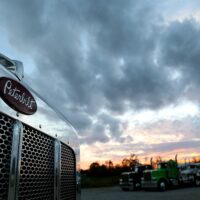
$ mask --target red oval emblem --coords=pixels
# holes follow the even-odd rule
[[[37,105],[35,100],[31,93],[21,84],[18,82],[12,79],[5,77],[1,77],[0,80],[0,94],[5,103],[6,103],[15,110],[21,113],[28,115],[34,114],[35,113],[37,109]]]

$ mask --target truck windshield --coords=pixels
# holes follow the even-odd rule
[[[158,169],[162,169],[167,168],[167,163],[159,163],[157,166]]]

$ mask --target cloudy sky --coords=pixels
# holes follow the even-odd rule
[[[154,0],[44,0],[19,0],[13,1],[1,1],[0,10],[0,52],[11,58],[24,62],[26,79],[32,86],[36,90],[66,116],[78,131],[81,145],[81,160],[83,168],[87,167],[90,162],[112,160],[117,163],[132,153],[137,154],[141,158],[161,155],[166,158],[174,157],[177,152],[180,158],[189,158],[200,155],[200,109],[200,4],[198,0],[170,0],[166,1]]]

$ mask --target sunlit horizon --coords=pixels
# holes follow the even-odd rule
[[[149,154],[141,156],[137,155],[137,154],[135,155],[141,164],[150,164],[151,158],[155,163],[156,159],[161,158],[162,161],[166,161],[171,160],[169,159],[175,160],[175,156],[177,155],[177,160],[178,164],[182,164],[189,163],[196,161],[200,162],[200,151],[196,152],[195,150],[191,150],[191,153],[183,153],[185,150],[182,149],[180,154],[179,151],[172,152],[172,155],[171,153],[163,154],[162,153],[158,154]],[[131,155],[124,155],[124,158],[122,155],[121,159],[119,158],[110,158],[105,159],[101,158],[102,159],[96,159],[86,162],[81,162],[81,164],[80,168],[83,170],[85,170],[89,169],[91,164],[96,162],[100,164],[101,165],[106,164],[107,161],[112,161],[113,165],[115,166],[119,165],[122,166],[122,161],[125,159],[130,159]]]

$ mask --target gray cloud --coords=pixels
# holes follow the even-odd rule
[[[143,158],[144,160],[145,158],[145,162],[150,162],[150,158],[152,157],[152,154],[155,155],[154,160],[157,156],[161,156],[163,160],[166,160],[166,157],[162,157],[163,153],[166,154],[170,154],[170,151],[171,152],[175,153],[170,155],[170,158],[175,158],[176,153],[178,156],[178,160],[185,157],[186,158],[188,158],[184,156],[184,152],[178,152],[177,149],[184,149],[186,154],[187,153],[195,150],[199,151],[199,141],[194,141],[188,140],[190,141],[175,142],[171,142],[159,144],[154,144],[150,145],[143,143],[136,144],[128,142],[124,144],[123,145],[123,150],[124,151],[119,154],[115,154],[120,150],[121,150],[121,145],[112,145],[100,147],[96,147],[94,152],[97,158],[102,158],[106,159],[115,158],[116,161],[117,159],[117,163],[130,156],[131,154],[136,153],[137,156],[140,161],[140,162],[144,162]],[[137,153],[135,152],[140,152],[143,151],[143,153]]]
[[[175,150],[183,148],[181,149],[188,149],[195,148],[193,149],[198,148],[199,150],[199,141],[194,141],[188,140],[190,141],[173,142],[169,143],[165,143],[154,145],[154,148],[150,151],[155,152],[166,152]]]
[[[180,136],[181,134],[182,140],[189,140],[192,138],[198,139],[200,136],[199,130],[200,122],[200,118],[197,116],[194,117],[188,116],[187,117],[179,119],[169,120],[162,120],[155,122],[143,125],[138,127],[137,132],[142,132],[151,134],[159,136],[166,135],[173,137]]]
[[[173,142],[169,142],[157,144],[153,144],[139,143],[136,144],[128,142],[129,143],[124,144],[123,149],[124,153],[125,151],[124,155],[114,155],[115,151],[117,151],[120,149],[120,145],[112,145],[108,147],[104,147],[104,150],[100,152],[95,152],[97,155],[97,157],[101,155],[102,156],[107,154],[111,155],[109,156],[115,158],[117,157],[122,159],[125,157],[130,156],[131,153],[134,153],[142,151],[142,153],[138,153],[137,155],[139,159],[144,156],[153,154],[157,154],[157,156],[160,156],[162,154],[169,153],[174,151],[178,151],[180,149],[184,149],[186,153],[192,149],[192,150],[197,149],[195,150],[199,151],[199,141],[188,140],[188,141]]]
[[[127,110],[158,109],[172,103],[176,103],[183,95],[189,83],[196,84],[189,77],[193,77],[198,84],[199,44],[198,39],[199,31],[199,24],[191,19],[181,22],[174,22],[167,26],[163,23],[162,14],[159,8],[162,4],[157,1],[137,1],[107,0],[96,1],[88,0],[83,2],[79,0],[71,1],[42,1],[38,0],[29,2],[22,0],[14,2],[5,1],[1,3],[0,12],[0,19],[2,27],[7,30],[10,41],[14,48],[30,56],[33,60],[37,68],[32,77],[27,77],[33,86],[37,90],[61,111],[77,128],[83,137],[83,142],[92,143],[96,141],[106,142],[113,138],[118,141],[127,141],[122,135],[123,122],[114,116],[123,115]],[[169,72],[173,69],[180,70],[183,75],[178,81],[171,79]],[[107,111],[108,115],[101,115],[102,109]]]
[[[200,59],[199,55],[200,47],[200,43],[198,39],[200,32],[200,26],[199,22],[195,21],[194,19],[190,18],[182,22],[176,21],[167,26],[163,32],[160,38],[160,64],[169,67],[169,68],[178,70],[181,73],[182,77],[186,83],[184,84],[199,85],[200,77],[199,78],[200,68],[199,69]]]
[[[103,113],[98,115],[97,116],[97,117],[93,119],[94,122],[85,128],[81,134],[83,137],[82,136],[82,141],[83,143],[87,143],[89,144],[95,142],[108,142],[110,139],[114,141],[121,142],[125,142],[128,138],[130,142],[133,139],[129,137],[127,138],[122,135],[123,133],[123,128],[126,124],[126,122],[124,121],[122,121],[108,114]]]
[[[96,124],[96,123],[91,127],[89,127],[89,130],[85,130],[86,132],[85,136],[81,138],[81,142],[82,144],[86,143],[87,144],[91,144],[95,142],[100,142],[105,143],[109,141],[109,137],[106,133],[106,127],[101,124]]]

